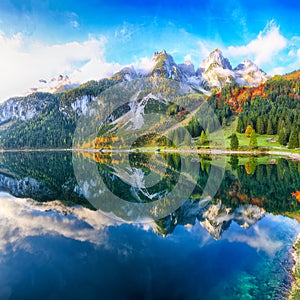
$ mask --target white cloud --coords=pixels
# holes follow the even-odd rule
[[[227,48],[224,52],[225,54],[233,57],[238,56],[247,57],[253,59],[256,64],[260,65],[264,63],[272,62],[274,58],[281,50],[285,49],[287,45],[287,41],[284,36],[280,34],[279,27],[273,22],[275,21],[270,21],[267,25],[264,30],[259,33],[257,37],[246,45],[240,46],[231,46]]]
[[[213,50],[214,46],[208,43],[209,42],[199,41],[198,44],[200,48],[200,52],[202,57],[203,57],[203,59],[207,57],[211,52]]]
[[[121,66],[115,63],[108,63],[105,58],[105,45],[106,39],[102,36],[95,38],[91,37],[85,41],[81,42],[71,42],[63,44],[46,45],[28,40],[20,33],[9,37],[0,31],[0,63],[2,71],[0,74],[0,100],[2,101],[12,96],[21,95],[27,92],[30,88],[35,87],[40,79],[44,79],[48,80],[61,74],[70,76],[71,81],[84,82],[91,79],[98,79],[109,76],[114,72],[118,70]]]
[[[56,201],[40,203],[30,199],[19,199],[2,192],[0,194],[1,203],[0,220],[1,231],[0,232],[0,250],[2,254],[5,253],[8,247],[16,248],[22,245],[26,238],[43,235],[56,235],[61,236],[79,241],[86,241],[98,245],[106,244],[106,230],[107,226],[116,226],[120,224],[115,220],[104,215],[99,211],[93,211],[79,206],[69,207],[64,206],[61,202]]]
[[[217,42],[204,40],[201,40],[197,42],[198,47],[199,45],[200,51],[198,49],[194,54],[192,51],[193,57],[197,57],[200,58],[200,63],[216,48],[223,49],[222,45],[218,44]]]
[[[146,74],[150,72],[153,68],[155,64],[154,60],[152,60],[152,58],[147,57],[143,57],[141,58],[136,60],[133,64],[133,65],[138,72],[144,73]]]
[[[258,250],[259,251],[263,251],[267,253],[268,255],[273,256],[284,246],[283,242],[278,239],[274,239],[271,234],[267,229],[261,228],[257,224],[253,226],[253,235],[249,235],[245,232],[238,234],[228,236],[227,239],[230,242],[239,242],[248,244],[249,246]]]
[[[268,75],[272,76],[276,75],[280,75],[285,73],[285,68],[283,67],[277,67],[268,72]]]
[[[295,52],[292,48],[288,53],[288,56],[291,57],[295,56]]]

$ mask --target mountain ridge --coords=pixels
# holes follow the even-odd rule
[[[76,127],[76,122],[81,115],[85,114],[90,103],[98,101],[104,91],[118,85],[125,87],[128,83],[143,82],[148,81],[160,96],[169,100],[161,102],[152,97],[144,106],[142,110],[157,109],[169,116],[174,116],[179,123],[186,120],[183,126],[192,127],[192,137],[198,137],[202,130],[194,124],[190,126],[188,122],[192,121],[186,115],[194,112],[183,109],[189,102],[193,110],[198,108],[205,99],[213,109],[222,125],[230,121],[231,115],[238,115],[245,110],[245,105],[253,100],[261,99],[271,101],[269,105],[276,106],[275,118],[270,126],[274,126],[280,116],[277,107],[276,100],[286,96],[285,103],[289,103],[289,108],[296,105],[291,102],[299,98],[299,85],[300,72],[298,71],[282,76],[276,76],[256,86],[245,86],[241,84],[248,73],[253,71],[263,72],[248,59],[232,69],[230,62],[222,56],[222,52],[218,49],[201,65],[207,69],[206,73],[211,75],[211,70],[215,68],[231,73],[235,70],[239,76],[240,84],[236,81],[226,83],[226,77],[223,88],[211,88],[207,80],[198,76],[193,64],[189,62],[177,65],[171,55],[164,51],[155,53],[153,57],[153,67],[147,74],[136,71],[132,65],[120,70],[109,78],[102,79],[98,81],[90,81],[73,89],[53,94],[37,92],[25,97],[10,98],[0,105],[0,148],[34,148],[71,147],[73,134]],[[143,83],[138,94],[134,108],[140,106],[139,102],[149,95],[149,90],[143,90]],[[243,125],[238,132],[242,133],[248,122],[256,130],[256,119],[251,119],[244,113]],[[176,92],[173,83],[186,88],[185,93],[187,97],[180,99],[181,95]],[[165,80],[161,92],[170,94],[163,96],[155,86],[161,79]],[[267,117],[263,116],[263,133],[267,128]],[[117,113],[125,114],[129,109],[125,107]],[[293,115],[294,124],[298,118],[294,117],[296,111]],[[158,130],[158,126],[152,126],[153,130]],[[287,117],[285,123],[291,122]],[[260,76],[256,83],[260,82]],[[180,100],[176,103],[176,97]],[[273,132],[277,133],[274,127]],[[131,109],[131,113],[136,113]],[[286,134],[290,135],[290,130]]]
[[[265,72],[248,59],[242,62],[234,68],[232,68],[229,59],[224,57],[220,49],[215,49],[202,62],[196,71],[192,62],[176,63],[171,55],[164,50],[160,52],[155,52],[152,58],[153,67],[147,72],[136,69],[132,66],[123,68],[110,77],[115,78],[117,73],[119,76],[124,73],[123,80],[130,80],[138,78],[155,76],[182,81],[193,86],[201,90],[209,90],[213,88],[221,88],[227,84],[234,83],[246,86],[254,86],[266,81],[269,77]],[[129,68],[131,71],[130,76],[126,78]]]

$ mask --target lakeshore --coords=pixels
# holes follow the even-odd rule
[[[224,155],[269,155],[284,156],[288,157],[297,161],[300,160],[300,153],[296,153],[287,151],[273,151],[267,150],[269,151],[253,150],[240,150],[218,149],[175,149],[154,147],[150,148],[146,147],[145,148],[123,149],[102,149],[102,150],[91,148],[82,148],[66,149],[66,151],[89,152],[94,152],[109,153],[111,152],[116,153],[121,152],[119,153],[134,152],[145,152],[150,153],[148,152],[179,153],[190,153],[201,154]]]
[[[300,233],[297,237],[293,247],[292,253],[291,253],[295,264],[292,271],[293,273],[294,280],[291,287],[290,294],[288,298],[288,300],[296,300],[300,299]]]

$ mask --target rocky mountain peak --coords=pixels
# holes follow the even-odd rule
[[[228,59],[224,57],[221,50],[217,48],[209,54],[209,56],[205,59],[204,59],[200,65],[200,68],[202,68],[206,71],[208,71],[213,68],[218,67],[222,67],[220,68],[232,70],[231,64],[230,63]]]
[[[234,68],[235,71],[244,70],[245,70],[251,67],[251,68],[259,70],[257,69],[259,69],[257,65],[252,62],[251,60],[247,59],[243,61],[238,65],[238,66]]]
[[[234,67],[234,71],[236,76],[236,82],[241,85],[254,86],[264,82],[269,78],[268,75],[249,59],[246,59],[235,68]]]
[[[171,79],[175,79],[180,80],[184,77],[180,69],[179,69],[172,56],[165,51],[167,50],[163,50],[160,52],[155,52],[152,59],[155,63],[154,67],[151,73],[149,74],[152,76],[156,76]]]

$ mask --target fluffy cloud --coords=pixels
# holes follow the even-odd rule
[[[259,225],[254,225],[253,228],[253,235],[248,234],[248,232],[244,232],[235,234],[236,235],[231,235],[227,238],[229,242],[236,242],[245,243],[249,245],[249,246],[258,250],[259,251],[263,251],[267,253],[268,255],[273,256],[284,246],[283,242],[278,239],[275,239],[267,229],[261,228],[260,229]]]
[[[87,241],[96,245],[101,245],[106,244],[106,230],[107,226],[114,226],[119,225],[116,221],[102,214],[98,211],[94,211],[81,207],[66,207],[61,202],[57,201],[41,203],[28,199],[18,199],[7,194],[1,192],[0,195],[1,202],[0,221],[1,230],[0,235],[0,250],[2,254],[6,252],[7,248],[21,246],[26,238],[43,235],[57,235],[83,242]]]
[[[105,57],[105,38],[102,36],[95,38],[91,37],[85,41],[81,42],[72,42],[61,44],[47,45],[34,42],[27,39],[20,33],[9,37],[0,31],[0,64],[3,71],[0,74],[1,85],[0,90],[0,100],[2,101],[11,96],[20,95],[36,85],[40,79],[50,80],[52,77],[56,77],[61,74],[70,76],[71,81],[82,82],[93,79],[99,79],[110,75],[121,67],[119,64],[106,62]]]
[[[143,57],[141,58],[136,60],[133,64],[133,65],[138,72],[144,73],[146,74],[152,70],[155,64],[155,61],[151,59],[153,58],[147,57]]]
[[[211,42],[205,41],[201,40],[203,41],[198,41],[198,43],[197,43],[200,49],[200,54],[203,59],[207,57],[211,52],[213,50],[219,47],[216,44]]]
[[[277,54],[287,46],[287,41],[284,36],[280,34],[279,27],[272,21],[267,24],[264,30],[259,33],[257,37],[246,45],[240,46],[230,46],[223,52],[227,55],[235,57],[237,56],[248,57],[252,58],[256,64],[261,65],[261,64],[271,62]]]

